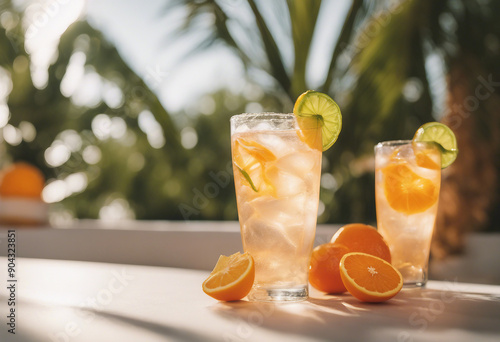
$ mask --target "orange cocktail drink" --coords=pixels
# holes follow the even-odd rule
[[[297,121],[293,114],[262,113],[264,114],[242,114],[231,117],[231,136],[232,156],[238,212],[244,250],[250,253],[254,259],[256,272],[254,286],[249,296],[250,300],[275,301],[295,301],[307,299],[308,294],[308,267],[315,234],[319,196],[322,152],[320,139],[317,146],[311,146],[303,141],[299,135],[307,132],[298,130]]]
[[[392,263],[402,274],[405,286],[424,286],[427,280],[430,246],[437,213],[441,176],[441,154],[436,145],[432,143],[408,141],[389,141],[380,143],[375,146],[375,177],[377,224],[379,232],[384,236],[391,249]]]

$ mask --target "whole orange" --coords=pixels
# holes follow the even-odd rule
[[[23,162],[19,162],[13,164],[5,169],[0,176],[0,196],[5,197],[14,197],[41,198],[41,194],[44,186],[45,180],[43,175],[39,169],[29,164]]]
[[[391,256],[389,247],[380,233],[374,227],[364,224],[356,223],[346,225],[339,229],[331,239],[331,243],[339,244],[348,248],[349,252],[357,252],[366,253],[381,258],[391,264]]]
[[[348,248],[339,244],[327,243],[318,246],[313,250],[309,270],[309,282],[314,288],[327,293],[341,293],[347,291],[342,281],[339,268],[343,255],[349,252]]]

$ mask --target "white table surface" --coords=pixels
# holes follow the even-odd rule
[[[361,303],[347,294],[339,296],[323,295],[314,291],[307,302],[278,305],[243,301],[228,303],[218,302],[201,292],[201,284],[210,272],[175,268],[74,261],[17,258],[16,335],[9,334],[5,323],[8,312],[6,293],[7,281],[7,258],[0,257],[0,316],[2,320],[0,327],[0,341],[61,341],[82,342],[117,341],[121,342],[184,341],[443,341],[500,341],[500,286],[465,284],[450,282],[429,282],[427,288],[404,290],[390,301],[380,304]]]

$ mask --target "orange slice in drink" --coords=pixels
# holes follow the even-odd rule
[[[421,177],[411,170],[411,169],[406,163],[399,164],[391,164],[387,166],[382,170],[384,177],[384,190],[387,201],[392,208],[397,211],[408,215],[423,212],[432,206],[438,199],[439,188],[431,180]]]
[[[401,289],[403,285],[403,279],[399,271],[386,261],[380,258],[364,253],[348,253],[343,256],[340,262],[340,275],[345,286],[350,293],[359,300],[367,302],[380,302],[385,301],[395,296]]]
[[[262,164],[266,162],[271,161],[276,159],[275,155],[268,149],[262,145],[255,141],[242,138],[237,138],[235,143],[236,148],[239,153],[236,155],[236,161],[243,167],[251,167],[254,165],[259,163]]]
[[[438,165],[429,155],[430,152],[420,151],[422,152],[417,152],[415,156],[416,160],[416,164],[421,167],[430,169],[435,170],[440,170],[442,165]]]
[[[255,270],[254,261],[250,254],[246,253],[242,254],[238,252],[230,256],[221,255],[214,269],[209,276],[203,283],[203,291],[208,295],[220,301],[233,301],[242,299],[249,293],[253,285],[255,276]]]
[[[241,138],[237,138],[234,142],[234,150],[233,157],[234,163],[239,172],[234,177],[240,177],[242,184],[246,184],[252,188],[255,192],[259,192],[265,189],[273,190],[272,185],[266,177],[265,170],[267,163],[276,160],[276,156],[268,149],[262,145],[252,140]]]

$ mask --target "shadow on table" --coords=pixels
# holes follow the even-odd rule
[[[83,341],[85,337],[77,333],[71,336],[66,334],[60,335],[57,333],[64,333],[64,327],[70,323],[74,323],[74,329],[81,329],[81,325],[77,325],[75,322],[82,323],[76,319],[82,317],[73,313],[82,311],[92,316],[96,316],[106,320],[112,321],[118,325],[127,325],[156,334],[168,340],[181,341],[191,341],[195,342],[204,341],[211,342],[220,341],[220,339],[191,330],[153,322],[111,312],[104,311],[71,306],[53,306],[49,307],[45,304],[33,303],[30,301],[21,301],[19,303],[23,309],[22,311],[31,312],[38,311],[38,314],[50,317],[60,318],[59,310],[68,313],[67,321],[60,330],[45,331],[46,335],[41,335],[34,330],[22,325],[23,317],[19,316],[18,324],[15,335],[9,334],[6,328],[0,329],[0,342],[30,342],[53,341]],[[114,341],[112,337],[108,336],[104,336],[98,341]],[[0,295],[0,302],[6,302],[6,296]],[[102,330],[101,334],[112,333],[112,330],[106,331]]]
[[[328,295],[316,294],[310,297],[307,302],[278,304],[242,301],[225,303],[220,302],[210,307],[214,312],[227,319],[239,321],[229,337],[239,340],[251,339],[257,328],[264,328],[286,334],[303,335],[311,338],[348,341],[381,340],[409,341],[419,337],[430,337],[443,331],[453,329],[467,331],[471,333],[480,333],[482,337],[490,337],[495,340],[500,332],[498,321],[500,314],[500,298],[494,296],[448,291],[413,289],[405,289],[391,300],[381,303],[363,303],[348,294],[336,295]]]
[[[205,334],[201,334],[194,331],[190,331],[186,329],[179,328],[164,324],[160,324],[114,313],[98,311],[100,312],[91,311],[94,313],[102,317],[110,320],[117,321],[120,323],[134,326],[154,333],[164,337],[167,337],[176,341],[207,341],[205,342],[219,341],[219,339],[211,338]]]

